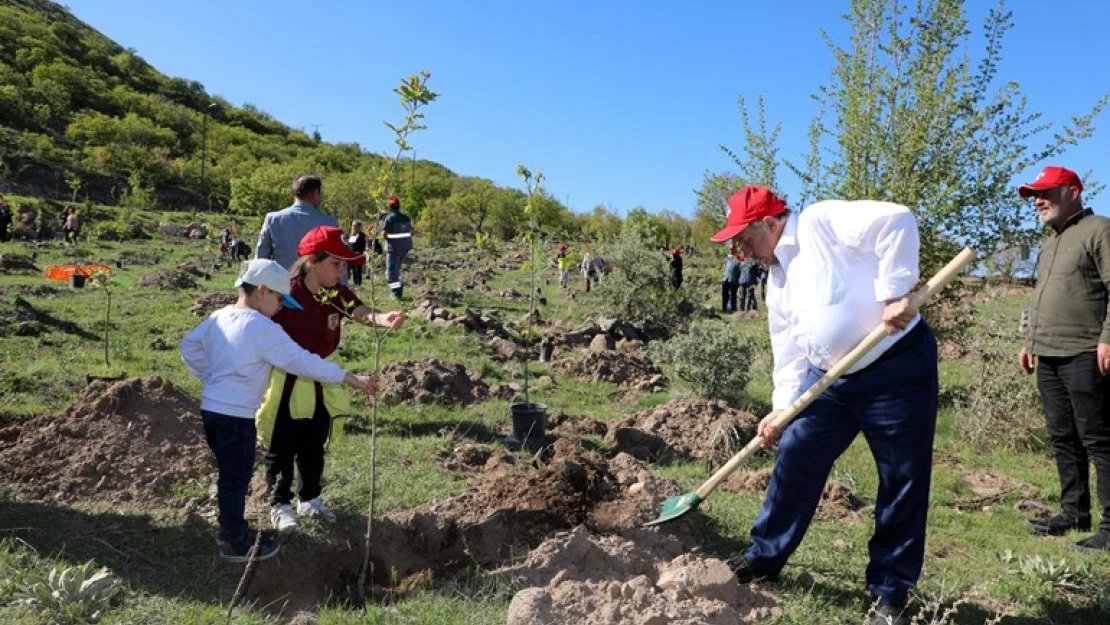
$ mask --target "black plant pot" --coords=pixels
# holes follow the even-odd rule
[[[87,277],[83,274],[79,273],[74,273],[70,275],[69,280],[70,287],[76,289],[80,289],[85,287]]]
[[[543,444],[545,436],[547,406],[543,404],[522,402],[511,405],[511,413],[513,430],[512,435],[505,439],[506,446],[515,448],[519,447],[538,446]]]

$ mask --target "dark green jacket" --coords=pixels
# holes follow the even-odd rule
[[[1110,284],[1110,219],[1095,215],[1088,209],[1076,215],[1043,242],[1037,266],[1037,283],[1034,290],[1025,342],[1026,350],[1038,356],[1064,357],[1097,350],[1098,342],[1110,344],[1110,317],[1108,311]]]

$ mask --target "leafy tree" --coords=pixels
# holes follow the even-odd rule
[[[460,177],[455,180],[449,201],[457,214],[464,218],[476,233],[485,233],[484,227],[497,195],[497,189],[491,181],[485,179],[473,177]]]
[[[635,207],[629,211],[622,225],[621,236],[622,241],[635,240],[649,247],[653,252],[668,247],[668,234],[663,224],[653,215],[649,213],[642,207]]]
[[[297,176],[305,174],[297,165],[270,165],[257,168],[250,176],[231,180],[231,200],[228,208],[236,214],[262,216],[271,211],[278,210],[291,204],[293,200],[291,193],[292,182]]]
[[[961,0],[921,0],[913,4],[898,0],[854,0],[846,18],[852,31],[846,46],[829,43],[835,62],[830,82],[818,91],[819,110],[809,129],[810,150],[801,163],[785,163],[803,182],[802,202],[830,197],[887,200],[907,205],[916,213],[921,231],[923,273],[928,274],[948,260],[958,246],[969,245],[984,254],[1034,240],[1042,229],[1012,188],[1015,173],[1061,156],[1068,147],[1090,137],[1107,99],[1104,95],[1085,112],[1060,127],[1043,120],[1040,113],[1029,112],[1017,82],[998,82],[1003,39],[1012,26],[1012,15],[1001,1],[985,15],[982,30],[985,46],[976,62],[967,52],[971,32]],[[746,159],[736,159],[742,175],[764,169],[773,150],[778,126],[769,134],[762,123],[747,136]]]
[[[603,243],[616,240],[620,235],[622,224],[620,217],[603,205],[598,204],[590,214],[583,216],[581,227],[582,233],[594,242]]]

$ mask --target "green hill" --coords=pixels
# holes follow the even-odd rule
[[[306,170],[345,173],[375,166],[381,158],[353,144],[328,145],[282,123],[251,104],[235,107],[221,97],[209,94],[201,82],[163,75],[130,49],[121,46],[73,16],[66,7],[44,0],[0,0],[0,189],[12,193],[58,199],[91,197],[96,202],[114,204],[133,176],[155,189],[159,203],[168,208],[226,207],[230,201],[232,180],[248,178],[263,166],[281,164]],[[421,199],[449,196],[453,172],[425,160],[418,167],[422,179],[439,178],[439,183],[421,193]],[[201,174],[202,137],[206,129],[207,163],[203,185]],[[210,113],[205,130],[205,108]]]

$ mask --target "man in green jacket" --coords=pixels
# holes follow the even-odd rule
[[[1037,278],[1023,347],[1019,353],[1019,365],[1026,374],[1036,373],[1047,425],[1054,449],[1061,486],[1061,512],[1054,516],[1029,521],[1029,529],[1037,535],[1062,535],[1072,530],[1089,531],[1092,523],[1089,463],[1094,463],[1101,514],[1098,532],[1077,544],[1082,551],[1105,552],[1110,544],[1110,393],[1110,345],[1110,219],[1098,216],[1082,205],[1081,194],[1083,186],[1076,173],[1063,167],[1046,167],[1034,182],[1019,187],[1020,196],[1032,199],[1040,221],[1053,230],[1043,242],[1037,265]]]

